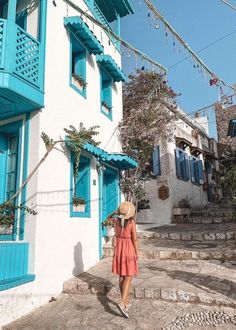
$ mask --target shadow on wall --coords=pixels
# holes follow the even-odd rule
[[[81,242],[78,242],[74,247],[74,268],[72,272],[73,275],[76,276],[84,271],[83,257],[82,252],[82,246]]]

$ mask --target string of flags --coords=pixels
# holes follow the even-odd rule
[[[205,75],[208,81],[210,86],[215,86],[220,87],[224,86],[233,89],[233,87],[227,84],[216,74],[212,71],[210,69],[199,57],[184,40],[175,30],[159,11],[157,9],[153,4],[151,0],[143,0],[146,4],[148,8],[148,19],[152,19],[159,22],[162,22],[164,26],[165,36],[168,41],[169,35],[171,35],[173,39],[172,45],[175,53],[177,49],[176,40],[179,44],[183,49],[183,50],[188,52],[192,59],[193,63],[193,67],[197,69],[202,74],[200,75]],[[178,51],[180,52],[182,51],[179,46]]]

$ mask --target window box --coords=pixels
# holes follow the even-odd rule
[[[78,75],[74,73],[72,75],[72,84],[82,92],[83,92],[84,88],[86,88],[87,84],[85,80],[81,77]]]

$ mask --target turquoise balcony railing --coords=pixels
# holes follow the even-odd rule
[[[8,117],[13,115],[30,111],[43,107],[44,103],[43,90],[44,60],[43,51],[41,43],[24,30],[19,27],[18,25],[10,23],[4,19],[0,19],[0,119]]]

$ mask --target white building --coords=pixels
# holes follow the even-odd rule
[[[145,183],[146,197],[149,201],[150,209],[146,209],[140,210],[138,217],[138,223],[147,223],[156,226],[166,225],[171,224],[173,216],[173,208],[179,207],[179,203],[189,204],[194,209],[202,209],[210,202],[215,202],[220,198],[219,177],[219,163],[217,159],[217,144],[215,140],[209,138],[208,131],[208,121],[207,117],[197,117],[193,120],[188,118],[186,113],[178,108],[176,112],[178,119],[174,124],[174,131],[172,140],[160,140],[160,144],[155,147],[153,154],[153,172],[155,177]]]
[[[64,1],[28,0],[1,1],[0,16],[0,204],[9,199],[20,186],[45,154],[45,146],[40,136],[43,131],[55,140],[65,138],[64,129],[72,125],[78,129],[81,121],[86,128],[96,125],[100,126],[97,140],[101,142],[99,148],[89,144],[85,145],[81,158],[79,176],[73,173],[73,156],[62,142],[49,155],[17,198],[16,203],[23,203],[37,211],[37,216],[17,212],[12,226],[0,226],[0,325],[5,324],[44,303],[62,291],[63,281],[87,269],[98,261],[102,252],[102,220],[117,207],[121,197],[118,185],[120,170],[136,166],[135,161],[122,154],[118,138],[117,125],[122,117],[122,82],[125,78],[121,68],[121,55],[119,43],[110,37],[102,29]],[[120,18],[133,13],[128,0],[73,0],[74,4],[106,25],[110,25],[120,34]],[[73,209],[72,196],[85,198],[86,207],[83,212]]]

